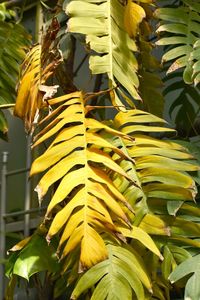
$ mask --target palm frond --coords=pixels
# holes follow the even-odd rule
[[[35,146],[53,137],[56,133],[54,140],[43,154],[33,162],[31,170],[31,175],[41,172],[46,171],[39,183],[37,189],[40,200],[45,195],[51,185],[55,183],[59,180],[60,182],[48,207],[46,218],[48,218],[59,204],[64,207],[55,215],[48,233],[48,240],[63,229],[59,247],[62,251],[62,257],[66,256],[77,247],[81,247],[80,254],[80,260],[83,268],[88,267],[106,258],[107,256],[107,251],[100,235],[101,230],[117,235],[118,230],[112,219],[112,213],[118,219],[124,222],[129,226],[129,222],[127,217],[119,203],[131,210],[132,210],[125,198],[116,188],[113,184],[108,173],[118,173],[129,180],[134,182],[116,162],[112,158],[109,154],[102,150],[102,147],[106,148],[110,148],[112,152],[117,153],[121,158],[130,159],[123,152],[102,138],[98,133],[99,129],[118,136],[131,139],[125,135],[95,120],[85,117],[84,98],[80,92],[49,100],[49,104],[52,106],[60,103],[59,107],[41,123],[49,124],[37,135]]]
[[[140,99],[140,97],[137,90],[139,85],[139,82],[137,74],[138,64],[133,52],[137,50],[134,40],[130,38],[124,26],[124,16],[125,12],[130,15],[127,21],[131,19],[133,21],[132,16],[133,12],[129,5],[137,6],[136,13],[140,13],[138,10],[140,6],[129,1],[126,7],[119,0],[111,0],[99,1],[95,3],[90,1],[77,1],[75,0],[66,5],[66,12],[69,16],[68,27],[68,32],[80,33],[86,35],[86,42],[92,51],[89,61],[90,68],[93,74],[100,74],[107,73],[108,75],[110,86],[112,88],[116,88],[116,93],[115,91],[111,93],[113,104],[121,106],[122,104],[120,98],[121,95],[127,98],[123,90],[118,85],[118,83],[124,87],[129,94],[136,99]],[[128,23],[126,27],[130,28]]]
[[[175,8],[160,8],[156,10],[155,14],[162,22],[162,23],[157,30],[158,33],[162,32],[167,33],[166,37],[162,37],[157,41],[157,45],[170,46],[170,50],[165,53],[162,58],[163,62],[168,61],[174,61],[168,70],[168,73],[180,68],[184,68],[183,77],[184,81],[189,84],[193,83],[198,84],[199,80],[199,69],[198,65],[199,57],[198,53],[199,43],[199,34],[200,28],[199,23],[200,19],[199,10],[199,4],[192,0],[184,0],[182,6]]]
[[[163,120],[159,118],[142,111],[136,110],[131,110],[126,113],[119,112],[115,118],[115,123],[120,130],[126,134],[131,135],[135,138],[135,145],[128,142],[126,142],[129,154],[135,161],[136,169],[144,190],[148,198],[155,197],[167,199],[188,200],[193,200],[196,194],[194,181],[188,176],[179,171],[182,170],[187,171],[199,169],[198,167],[186,163],[182,166],[179,160],[188,159],[192,157],[182,146],[166,141],[157,141],[155,138],[145,137],[144,132],[156,132],[173,131],[169,128],[151,125],[156,123],[160,124]],[[149,164],[150,160],[152,163],[151,167]],[[174,168],[168,167],[173,165],[174,163]]]
[[[57,21],[53,20],[44,38],[42,46],[41,45],[37,45],[32,48],[26,57],[21,67],[21,80],[18,91],[14,113],[17,116],[23,119],[25,124],[25,128],[28,133],[32,132],[34,128],[37,123],[39,116],[39,111],[42,106],[48,105],[47,100],[53,96],[57,91],[58,85],[50,87],[45,86],[47,79],[53,74],[55,69],[60,62],[61,58],[60,54],[56,46],[54,46],[54,40],[57,33],[59,29],[59,25]],[[54,36],[54,39],[51,37]]]
[[[0,40],[1,44],[0,55],[0,66],[1,70],[0,79],[0,110],[4,106],[14,103],[16,95],[15,87],[18,79],[20,66],[21,61],[25,58],[25,51],[28,46],[30,42],[30,37],[21,24],[15,24],[11,22],[0,20]],[[4,134],[8,131],[6,120],[2,111],[1,111],[0,125],[0,129]]]
[[[123,299],[132,300],[136,296],[137,299],[145,299],[144,291],[144,287],[152,294],[152,285],[150,281],[148,273],[145,267],[138,254],[131,249],[131,247],[122,247],[119,245],[107,244],[108,254],[108,259],[100,263],[93,267],[89,270],[81,277],[76,286],[72,294],[72,299],[76,299],[83,293],[88,289],[95,286],[91,299],[95,300],[112,299]]]
[[[180,136],[187,136],[187,137],[195,135],[198,131],[199,106],[199,87],[195,87],[187,84],[182,80],[182,72],[176,71],[167,75],[164,79],[165,87],[163,93],[166,98],[166,100],[171,102],[169,109],[169,115],[176,125],[176,129]],[[174,77],[176,79],[174,82]]]

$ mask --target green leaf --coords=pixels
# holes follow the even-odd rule
[[[198,269],[190,278],[187,282],[186,286],[185,287],[185,299],[190,300],[196,300],[200,299],[200,290],[199,286],[200,278],[200,272]]]
[[[56,257],[54,248],[50,245],[48,245],[44,237],[34,234],[29,243],[25,246],[19,254],[14,265],[12,273],[28,280],[34,274],[46,270],[53,273],[58,271],[59,269],[59,265],[57,257]]]
[[[188,259],[182,263],[173,271],[169,277],[169,280],[173,283],[179,280],[189,274],[194,273],[199,270],[200,260],[200,255],[197,255],[193,257]]]
[[[135,292],[137,299],[144,299],[144,292],[141,281],[147,284],[151,291],[151,285],[148,279],[148,277],[144,277],[145,274],[142,266],[138,260],[137,255],[135,258],[134,254],[127,249],[120,247],[121,246],[107,245],[108,249],[109,255],[108,259],[94,266],[83,274],[77,284],[72,294],[71,298],[76,299],[89,288],[90,288],[96,284],[96,286],[92,295],[91,299],[95,300],[112,299],[122,299],[123,296],[126,299],[132,299],[132,294],[131,289]]]
[[[162,272],[165,279],[168,280],[168,278],[172,270],[174,270],[177,266],[179,264],[186,260],[186,259],[191,258],[191,256],[188,251],[187,251],[183,248],[173,245],[169,244],[164,246],[164,250],[163,253],[164,259],[162,263]]]
[[[198,62],[200,58],[198,52],[199,45],[198,44],[200,27],[199,23],[200,19],[199,12],[199,4],[191,0],[192,1],[183,1],[185,5],[182,5],[178,7],[170,8],[166,7],[157,9],[155,13],[156,17],[157,17],[163,21],[157,30],[157,32],[165,33],[164,37],[162,36],[156,43],[159,45],[169,45],[171,49],[164,53],[162,60],[167,61],[174,60],[167,72],[172,72],[179,68],[184,67],[183,74],[183,79],[185,83],[190,84],[195,83],[196,86],[199,81],[199,73],[200,71]]]
[[[167,204],[167,209],[169,214],[172,215],[176,216],[176,215],[178,211],[181,207],[183,205],[184,201],[168,201]]]
[[[8,125],[4,115],[2,111],[0,109],[0,131],[5,135],[7,133],[8,129]]]
[[[89,65],[93,74],[99,74],[108,73],[109,84],[111,88],[117,87],[117,81],[127,90],[130,95],[136,99],[140,99],[138,92],[139,81],[136,73],[138,66],[136,59],[133,52],[137,50],[134,40],[130,38],[124,27],[124,19],[125,7],[118,1],[107,0],[94,2],[89,0],[87,1],[74,0],[66,5],[66,12],[69,16],[68,27],[69,32],[80,33],[86,35],[86,42],[93,52],[89,60]],[[119,97],[121,94],[127,100],[122,88],[117,88],[117,92],[113,91],[111,95],[112,100],[115,105],[123,105]]]
[[[11,104],[15,102],[16,95],[15,88],[18,78],[19,74],[20,64],[25,56],[25,51],[28,46],[30,42],[30,37],[22,25],[18,24],[13,24],[13,22],[9,22],[1,19],[0,24],[0,41],[1,45],[0,54],[0,67],[1,71],[0,76],[0,105]],[[7,124],[4,115],[0,110],[0,130],[4,135],[7,131]],[[7,14],[10,12],[5,10],[5,13]]]
[[[14,252],[16,253],[13,253],[11,254],[6,262],[5,267],[5,275],[9,278],[11,278],[13,273],[13,268],[18,257],[18,253]]]
[[[197,255],[184,261],[170,274],[169,279],[172,283],[173,283],[183,278],[187,275],[192,275],[187,282],[186,286],[185,287],[185,299],[192,300],[198,300],[200,296],[200,285],[199,287],[200,274],[199,270],[200,264],[200,255]]]

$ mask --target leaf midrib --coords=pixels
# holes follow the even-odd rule
[[[111,1],[113,0],[108,0],[108,25],[109,41],[109,55],[110,69],[109,76],[112,81],[114,81],[113,70],[113,63],[112,52],[113,48],[112,41],[112,24],[111,7]]]

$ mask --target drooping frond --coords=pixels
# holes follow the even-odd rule
[[[48,234],[48,241],[53,236],[62,230],[62,234],[59,245],[63,258],[76,248],[80,246],[80,260],[83,268],[87,268],[106,258],[107,252],[104,242],[100,234],[102,232],[109,232],[117,236],[121,234],[117,229],[113,221],[113,217],[116,222],[123,222],[129,226],[129,221],[122,207],[127,208],[133,212],[130,206],[124,197],[113,184],[109,175],[116,172],[134,184],[134,180],[120,167],[104,149],[109,149],[113,152],[118,154],[122,159],[132,159],[127,156],[119,149],[101,137],[98,132],[103,130],[114,135],[130,139],[129,137],[95,120],[85,116],[84,99],[80,91],[72,94],[49,100],[49,104],[52,106],[60,104],[58,108],[49,116],[45,118],[42,122],[47,122],[47,126],[36,136],[35,146],[50,138],[54,137],[53,141],[45,152],[33,162],[31,170],[31,175],[41,172],[46,171],[39,183],[37,187],[38,195],[41,200],[51,186],[59,180],[58,186],[51,200],[47,210],[46,218],[50,217],[58,206],[61,205],[59,211],[55,216],[50,227]]]
[[[61,59],[60,54],[58,50],[53,43],[57,33],[59,29],[59,25],[54,18],[44,38],[42,45],[37,45],[32,48],[26,57],[21,67],[21,80],[18,91],[14,113],[17,116],[23,119],[25,124],[25,128],[28,133],[32,132],[39,116],[39,111],[42,105],[47,103],[44,101],[47,100],[53,96],[57,91],[58,86],[47,87],[45,84],[47,80],[53,73],[55,69],[59,63]]]
[[[118,83],[127,90],[129,94],[136,99],[140,99],[138,92],[139,81],[136,73],[138,68],[138,64],[133,52],[137,50],[134,40],[130,38],[124,27],[124,18],[125,12],[132,15],[134,12],[129,12],[129,7],[125,7],[119,0],[89,1],[74,0],[66,5],[66,12],[69,16],[68,27],[68,32],[80,33],[86,35],[86,42],[92,51],[89,61],[90,68],[93,74],[100,74],[107,73],[108,75],[110,86],[112,88],[117,88],[116,91],[111,93],[113,102],[116,105],[122,105],[119,95],[125,95],[122,88],[118,87]],[[135,5],[129,1],[127,5]],[[136,5],[138,9],[140,5]],[[136,12],[140,14],[137,10]]]
[[[156,10],[155,14],[162,22],[157,31],[159,33],[167,33],[167,37],[162,37],[157,41],[157,45],[170,46],[170,50],[165,53],[162,58],[163,62],[167,61],[171,61],[173,62],[168,71],[171,72],[175,70],[180,68],[184,68],[183,77],[184,81],[189,84],[193,83],[198,84],[200,76],[199,59],[199,40],[200,24],[199,26],[200,19],[199,8],[200,8],[199,4],[192,0],[183,0],[184,5],[176,8],[160,8]]]

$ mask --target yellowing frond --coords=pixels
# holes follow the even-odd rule
[[[53,30],[55,30],[53,21],[46,35],[44,38],[43,46],[37,45],[32,48],[28,54],[21,67],[21,80],[18,91],[15,108],[14,110],[14,114],[24,120],[25,126],[26,131],[29,133],[33,131],[34,127],[37,123],[39,116],[39,111],[42,105],[47,105],[45,101],[52,97],[57,91],[58,86],[45,86],[46,81],[52,74],[61,59],[59,52],[56,50],[54,51],[53,60],[49,52],[49,48],[52,42],[50,38],[49,33]]]
[[[103,130],[120,137],[130,140],[128,136],[103,124],[96,120],[85,117],[84,99],[81,92],[67,95],[65,101],[63,96],[57,99],[48,100],[50,105],[58,104],[60,99],[60,106],[40,123],[49,124],[39,133],[35,144],[37,145],[50,138],[55,138],[45,152],[33,162],[31,170],[31,175],[46,171],[36,188],[40,199],[40,201],[54,183],[59,182],[56,190],[48,206],[46,217],[49,218],[54,213],[54,209],[60,205],[61,207],[54,217],[49,230],[47,238],[49,240],[56,234],[62,232],[59,246],[63,259],[76,248],[80,246],[80,260],[83,268],[87,268],[106,258],[107,252],[100,232],[107,232],[116,236],[118,231],[114,223],[121,221],[130,226],[129,221],[123,209],[123,206],[132,211],[131,207],[127,202],[125,198],[116,188],[110,178],[110,174],[115,173],[119,174],[125,178],[130,182],[134,181],[112,158],[104,149],[110,149],[112,153],[116,153],[122,159],[133,160],[116,147],[101,137],[98,133]]]

